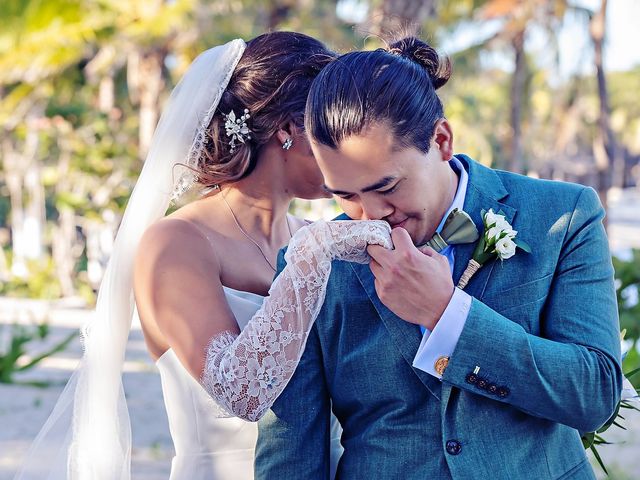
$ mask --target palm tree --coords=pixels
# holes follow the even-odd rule
[[[524,171],[524,159],[522,143],[522,132],[523,102],[526,97],[526,81],[528,74],[528,68],[526,56],[526,42],[527,32],[534,23],[541,26],[550,33],[550,38],[563,19],[568,7],[568,0],[488,0],[480,11],[480,17],[484,20],[501,19],[504,23],[502,29],[492,41],[499,40],[506,41],[513,55],[514,63],[514,68],[511,79],[509,120],[510,132],[506,146],[507,158],[507,168],[512,171],[520,173]]]
[[[432,0],[381,0],[371,2],[369,18],[365,27],[368,33],[385,37],[400,34],[415,34],[417,29],[421,27],[425,21],[436,13],[436,2]]]
[[[51,79],[79,61],[86,53],[87,40],[95,37],[97,31],[104,27],[104,18],[94,15],[87,15],[82,3],[67,0],[41,1],[22,0],[2,3],[0,14],[6,23],[0,36],[0,85],[4,86],[7,93],[0,102],[0,109],[2,152],[5,174],[11,197],[11,225],[13,252],[13,273],[19,276],[25,276],[27,272],[25,262],[26,258],[39,258],[42,253],[44,225],[44,191],[41,179],[40,144],[40,132],[47,104],[52,94]]]
[[[606,20],[607,0],[601,0],[599,10],[591,15],[589,29],[594,49],[594,64],[596,72],[598,99],[599,97],[599,111],[597,132],[594,141],[594,155],[597,172],[597,189],[602,203],[607,208],[607,192],[611,184],[610,169],[614,168],[616,183],[623,183],[624,168],[623,159],[618,157],[616,140],[610,125],[610,107],[607,86],[607,82],[604,70],[604,59],[603,49],[606,33]],[[619,177],[622,177],[620,182]]]

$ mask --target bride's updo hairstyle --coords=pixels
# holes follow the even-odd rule
[[[296,32],[271,32],[259,36],[248,42],[245,50],[235,69],[223,94],[206,133],[206,147],[198,160],[197,182],[204,187],[234,182],[248,175],[254,168],[261,149],[277,131],[291,121],[302,129],[304,125],[304,113],[307,96],[312,82],[324,66],[337,56],[314,38]],[[225,127],[226,115],[233,111],[238,119],[247,108],[251,116],[246,123],[251,132],[250,137],[245,143],[236,142],[235,149],[231,150],[231,137],[227,136]]]
[[[374,51],[362,51],[345,54],[324,68],[312,85],[307,103],[305,122],[307,134],[316,142],[334,149],[338,149],[343,139],[360,134],[369,127],[378,124],[386,125],[393,134],[398,149],[413,147],[424,153],[428,151],[436,120],[443,118],[443,106],[435,91],[448,81],[451,73],[451,63],[447,57],[442,57],[428,44],[415,37],[407,37]]]

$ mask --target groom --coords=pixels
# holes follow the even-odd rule
[[[344,449],[336,477],[349,480],[414,479],[594,479],[578,433],[598,429],[612,414],[618,402],[621,383],[619,336],[613,273],[602,220],[604,214],[594,190],[576,185],[532,179],[487,168],[463,155],[453,156],[453,136],[448,122],[441,117],[435,124],[429,153],[415,160],[418,150],[398,148],[394,132],[381,123],[342,139],[335,149],[314,140],[312,144],[327,185],[351,219],[386,219],[393,227],[394,251],[369,246],[372,262],[368,265],[334,262],[325,302],[291,382],[260,424],[255,467],[256,480],[329,479],[329,419],[332,410],[344,429],[341,440]],[[457,207],[467,212],[482,233],[482,210],[503,213],[520,238],[531,246],[531,254],[520,250],[510,259],[487,262],[471,279],[464,290],[455,288],[473,253],[475,244],[453,246],[438,254],[429,248],[416,248],[441,229],[448,212]]]

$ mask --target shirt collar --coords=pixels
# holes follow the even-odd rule
[[[456,208],[463,211],[464,202],[466,195],[468,180],[468,174],[461,163],[457,158],[453,157],[449,162],[450,167],[457,173],[459,180],[457,190],[452,203],[446,212],[436,230],[437,233],[440,233],[448,216],[452,210]]]

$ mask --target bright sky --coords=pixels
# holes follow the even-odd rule
[[[640,64],[640,0],[609,0],[607,16],[607,37],[605,49],[605,67],[606,71],[626,70]],[[561,75],[566,77],[577,70],[587,73],[592,70],[592,49],[587,28],[588,20],[584,14],[568,13],[557,39]],[[450,54],[467,47],[490,35],[500,28],[500,22],[474,22],[457,29],[447,40],[437,47],[444,52]],[[340,0],[338,4],[338,14],[342,17],[356,22],[365,19],[367,12],[366,2],[362,0]],[[531,30],[528,40],[528,50],[536,53],[541,63],[554,62],[553,56],[543,54],[550,51],[548,47],[548,39],[541,31]],[[513,67],[512,60],[501,53],[487,55],[485,61],[509,71]],[[595,10],[600,6],[600,0],[576,0],[572,3]]]
[[[639,0],[609,0],[607,15],[607,35],[604,54],[605,70],[610,71],[628,70],[640,64],[640,4]],[[585,24],[586,20],[583,14],[569,13],[558,38],[560,50],[560,72],[565,76],[577,70],[587,73],[592,70],[592,47]],[[600,0],[581,0],[574,3],[592,9],[599,8]]]

